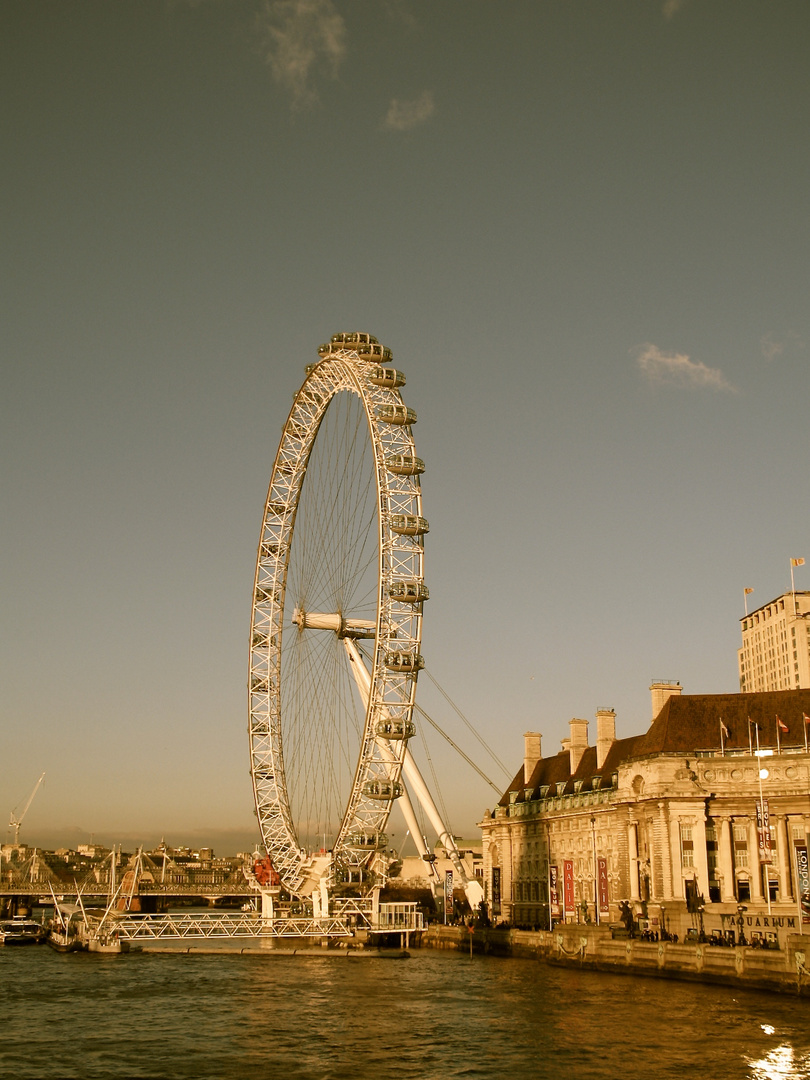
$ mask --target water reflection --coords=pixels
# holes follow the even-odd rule
[[[788,1043],[783,1043],[771,1049],[762,1059],[748,1062],[751,1068],[750,1080],[805,1080],[810,1074],[810,1053],[798,1057],[793,1046]],[[775,1034],[775,1029],[769,1025],[762,1025],[762,1030],[767,1034]]]

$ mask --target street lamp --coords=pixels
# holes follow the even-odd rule
[[[598,926],[600,922],[599,911],[599,895],[598,884],[597,861],[596,835],[595,830],[596,819],[593,815],[589,818],[592,830],[593,866],[594,898],[594,904],[595,922]]]
[[[747,944],[743,929],[744,925],[743,913],[747,910],[746,906],[742,904],[737,904],[738,944],[743,945]]]

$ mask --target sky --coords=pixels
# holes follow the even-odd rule
[[[23,806],[41,772],[47,773],[22,825],[21,840],[48,846],[89,842],[204,844],[225,855],[255,842],[245,691],[252,582],[264,500],[282,425],[319,344],[338,330],[368,330],[393,350],[427,470],[423,479],[428,587],[422,651],[430,674],[506,765],[501,772],[427,677],[419,680],[418,702],[503,790],[522,760],[524,731],[541,731],[544,754],[556,752],[573,716],[593,720],[597,707],[615,707],[620,738],[647,729],[652,679],[680,680],[686,693],[735,692],[744,587],[756,607],[790,588],[789,558],[808,556],[795,587],[810,588],[810,504],[807,497],[810,244],[810,6],[800,0],[167,0],[0,0],[1,329],[0,814]],[[469,835],[498,795],[434,737],[427,746],[454,832]],[[391,820],[396,847],[405,827]]]

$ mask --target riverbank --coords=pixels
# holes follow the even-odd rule
[[[432,948],[451,949],[538,959],[554,965],[633,975],[719,984],[810,997],[810,970],[807,965],[810,935],[791,935],[786,940],[786,949],[766,950],[746,946],[722,947],[701,943],[648,942],[629,938],[613,938],[609,929],[590,925],[564,925],[549,931],[478,929],[471,935],[467,928],[432,924],[422,936],[421,945]]]

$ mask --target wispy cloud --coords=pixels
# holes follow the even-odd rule
[[[709,367],[701,362],[691,360],[688,355],[676,353],[668,353],[647,342],[636,351],[636,362],[641,373],[653,383],[692,389],[707,389],[719,391],[736,392],[736,388],[728,381],[719,369]]]
[[[760,340],[760,344],[763,356],[769,363],[778,358],[784,352],[785,348],[784,343],[777,340],[773,334],[767,333]]]
[[[315,104],[318,100],[315,78],[316,67],[324,66],[331,77],[335,78],[346,53],[346,30],[344,21],[332,0],[266,0],[257,19],[257,25],[264,43],[265,59],[270,66],[275,79],[291,96],[294,109],[301,109]]]
[[[785,353],[793,354],[804,349],[806,343],[794,332],[790,331],[780,337],[771,332],[761,336],[760,343],[762,355],[766,361],[772,362],[780,357]]]
[[[679,12],[685,7],[687,0],[665,0],[662,9],[664,17],[669,21]]]
[[[416,98],[411,100],[392,99],[383,124],[384,129],[394,131],[407,131],[428,120],[435,112],[434,98],[431,91],[426,90]]]

